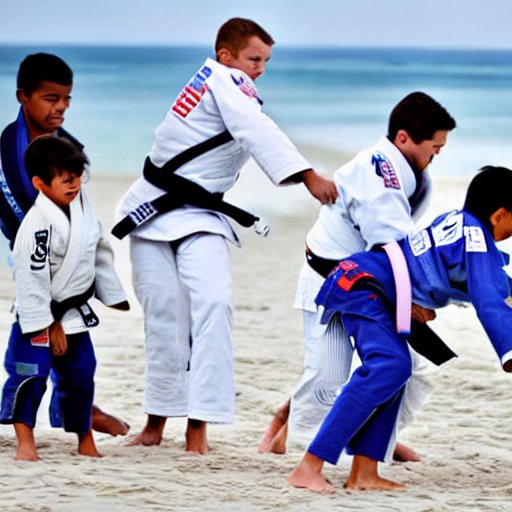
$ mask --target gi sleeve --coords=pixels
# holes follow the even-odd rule
[[[403,180],[398,169],[396,173],[397,181],[393,184],[386,184],[385,180],[375,172],[370,161],[371,156],[367,155],[367,162],[358,163],[350,174],[343,174],[343,167],[334,175],[340,198],[345,204],[348,214],[356,228],[360,230],[361,235],[366,244],[365,250],[370,250],[375,244],[381,244],[401,239],[410,233],[414,227],[409,202],[404,191]]]
[[[96,297],[107,306],[112,306],[128,299],[120,280],[114,268],[114,254],[110,243],[102,235],[97,246],[95,264],[95,285]]]
[[[509,278],[503,267],[505,263],[502,254],[498,250],[490,236],[486,236],[485,251],[480,242],[480,235],[482,240],[484,235],[481,229],[474,226],[466,227],[465,238],[466,249],[465,254],[468,284],[468,291],[471,301],[475,308],[479,319],[495,350],[503,366],[512,356],[512,336],[510,327],[512,323],[512,301],[510,290]]]
[[[52,232],[51,225],[36,216],[31,214],[34,210],[30,210],[22,222],[15,239],[13,250],[15,291],[18,317],[21,329],[23,333],[37,332],[51,325],[54,320],[51,310],[51,291],[50,252]]]
[[[208,83],[208,87],[213,95],[225,125],[234,138],[253,158],[274,184],[281,184],[288,178],[297,173],[312,168],[311,164],[300,154],[298,150],[272,119],[261,111],[261,107],[257,100],[257,94],[253,82],[245,75],[231,74],[229,68],[223,69],[216,69]]]

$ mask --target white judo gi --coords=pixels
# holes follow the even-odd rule
[[[131,253],[134,287],[145,315],[146,359],[144,405],[146,413],[161,416],[183,416],[208,422],[229,423],[234,419],[234,395],[230,253],[226,241],[239,245],[237,237],[227,219],[222,214],[198,207],[186,206],[156,216],[131,233]],[[224,66],[208,58],[178,96],[155,133],[155,139],[149,157],[157,167],[189,148],[229,129],[233,140],[188,162],[177,169],[176,174],[200,185],[212,193],[223,193],[233,186],[244,163],[251,155],[274,184],[280,184],[293,175],[311,167],[277,125],[261,111],[261,103],[252,80],[242,71]],[[118,205],[117,218],[123,218],[140,205],[161,195],[163,191],[141,177],[132,186]]]
[[[70,219],[63,210],[40,192],[32,207],[24,218],[17,233],[13,249],[15,265],[14,272],[16,299],[16,309],[22,331],[26,333],[35,332],[49,326],[54,320],[50,306],[52,299],[58,302],[85,293],[95,282],[95,296],[107,306],[116,304],[126,300],[126,295],[114,268],[114,258],[109,242],[101,236],[101,225],[93,212],[83,187],[81,193],[70,203]],[[72,308],[65,313],[61,321],[65,334],[73,334],[89,330],[76,309]]]
[[[339,260],[357,252],[371,249],[376,244],[381,244],[400,239],[413,230],[415,221],[423,212],[428,204],[431,190],[430,178],[426,169],[420,173],[424,193],[411,208],[411,199],[416,194],[417,180],[413,170],[399,149],[385,137],[381,137],[375,145],[362,151],[353,159],[335,172],[334,177],[339,196],[335,204],[322,206],[317,220],[306,236],[307,247],[316,256],[331,260]],[[309,444],[316,434],[320,425],[349,376],[352,362],[353,347],[339,320],[335,319],[325,326],[320,323],[321,316],[315,303],[315,299],[324,281],[323,277],[305,261],[300,272],[294,307],[303,311],[304,331],[304,372],[292,395],[288,431],[289,444]],[[415,368],[401,407],[400,422],[406,424],[432,391],[426,377],[429,366],[424,359],[414,354]]]

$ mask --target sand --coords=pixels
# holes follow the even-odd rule
[[[433,396],[418,417],[400,435],[401,440],[416,449],[424,459],[419,463],[396,463],[382,467],[383,476],[408,484],[404,492],[348,492],[342,489],[350,461],[344,457],[338,467],[326,466],[326,474],[339,490],[334,496],[320,495],[290,487],[285,477],[302,456],[298,450],[281,456],[257,453],[256,447],[274,409],[286,399],[300,376],[302,361],[301,315],[291,308],[298,271],[301,265],[304,236],[319,209],[300,186],[281,191],[257,180],[259,202],[254,204],[272,223],[272,233],[264,240],[249,230],[238,229],[243,249],[233,248],[237,406],[237,421],[231,426],[211,426],[208,433],[212,451],[204,457],[184,453],[184,419],[169,420],[163,443],[157,447],[125,447],[126,439],[95,434],[103,459],[77,457],[75,436],[48,427],[45,410],[41,411],[36,431],[41,461],[33,463],[14,462],[15,440],[10,426],[0,426],[0,511],[206,511],[343,510],[449,512],[510,510],[512,499],[512,421],[512,403],[507,403],[512,377],[504,373],[471,308],[450,307],[440,312],[433,325],[460,356],[439,369],[432,368]],[[118,268],[130,296],[132,310],[126,313],[96,306],[102,324],[92,332],[97,354],[96,403],[128,421],[134,434],[143,426],[145,418],[142,407],[144,352],[142,315],[131,288],[128,243],[113,240]],[[87,187],[106,231],[111,230],[114,204],[134,178],[93,176]],[[430,213],[460,206],[465,182],[435,181],[437,198]],[[13,293],[8,269],[2,268],[0,298],[0,344],[4,348],[12,319],[9,313]],[[243,187],[231,197],[247,207],[249,193]]]

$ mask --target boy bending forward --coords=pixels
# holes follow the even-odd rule
[[[48,135],[36,138],[28,147],[25,157],[26,168],[33,185],[39,192],[34,204],[24,218],[17,233],[13,248],[15,289],[17,305],[17,321],[13,324],[5,358],[5,366],[8,378],[3,389],[0,422],[14,424],[18,444],[16,456],[18,460],[38,460],[38,455],[33,433],[37,411],[46,388],[46,382],[51,369],[54,373],[56,389],[52,397],[50,419],[61,417],[64,430],[78,434],[78,454],[99,457],[91,431],[91,411],[94,393],[95,356],[88,329],[98,324],[98,319],[86,301],[94,294],[106,305],[121,309],[129,309],[125,293],[113,268],[113,255],[109,245],[102,237],[99,221],[93,213],[81,184],[81,177],[88,162],[87,158],[74,144],[63,138]]]
[[[427,228],[400,241],[366,253],[358,253],[341,261],[335,271],[327,278],[316,299],[324,308],[324,322],[328,321],[333,315],[340,314],[348,334],[354,338],[357,351],[362,363],[344,387],[301,461],[287,479],[292,485],[322,492],[332,492],[336,489],[324,478],[321,472],[325,461],[336,464],[343,448],[354,455],[352,468],[345,487],[352,489],[402,489],[404,485],[381,478],[377,471],[377,463],[386,459],[388,446],[393,437],[402,393],[411,373],[411,356],[406,340],[408,327],[401,322],[410,316],[411,300],[424,307],[432,309],[444,306],[451,301],[472,302],[505,372],[512,372],[512,333],[506,327],[512,320],[511,291],[509,279],[503,268],[507,262],[494,243],[512,236],[512,170],[501,167],[485,167],[470,183],[463,210],[442,214]]]

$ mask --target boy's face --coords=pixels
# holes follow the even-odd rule
[[[64,119],[64,113],[69,106],[71,98],[71,94],[72,85],[61,85],[53,82],[43,81],[40,87],[28,96],[23,89],[17,90],[17,96],[18,100],[22,106],[27,123],[29,132],[29,141],[40,135],[50,134],[62,126]]]
[[[41,191],[53,202],[61,208],[66,208],[79,193],[81,185],[81,177],[75,173],[71,173],[67,171],[63,171],[62,173],[55,176],[50,183],[50,185],[46,185],[40,178],[36,177],[33,178],[33,184],[36,189]]]
[[[230,51],[224,48],[220,49],[218,53],[219,62],[224,65],[241,70],[249,76],[254,81],[264,73],[266,65],[271,55],[271,46],[266,44],[258,36],[253,36],[248,39],[247,45],[244,48],[239,50],[238,54],[235,58]]]
[[[423,171],[432,161],[435,155],[439,154],[441,150],[447,142],[448,130],[439,130],[435,132],[433,138],[429,140],[424,140],[419,143],[415,143],[409,135],[403,130],[399,130],[396,138],[397,142],[395,143],[413,168],[419,171]]]

